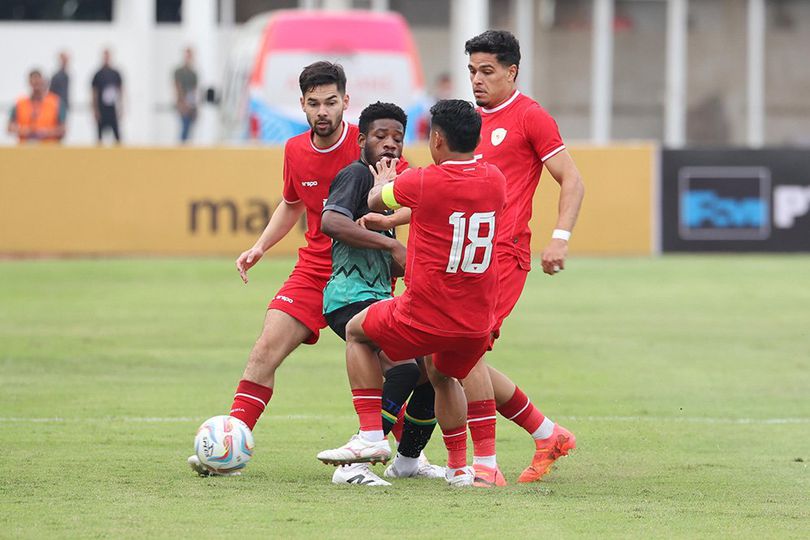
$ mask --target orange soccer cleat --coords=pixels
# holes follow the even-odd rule
[[[499,468],[497,466],[493,468],[480,464],[474,464],[475,477],[473,484],[474,487],[482,487],[486,488],[506,486],[507,483]]]
[[[540,480],[550,469],[553,463],[559,458],[567,455],[572,450],[576,448],[576,439],[573,434],[558,424],[555,424],[551,437],[544,439],[535,441],[536,445],[536,451],[532,460],[532,464],[525,469],[518,478],[518,482],[532,482]]]

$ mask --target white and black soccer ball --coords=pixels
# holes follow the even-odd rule
[[[199,427],[195,439],[195,452],[201,463],[210,470],[214,472],[224,473],[236,471],[244,468],[252,456],[255,445],[251,430],[242,420],[226,415],[220,415],[208,419]]]

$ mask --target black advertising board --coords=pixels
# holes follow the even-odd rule
[[[702,150],[666,150],[662,151],[661,212],[662,249],[666,252],[702,251],[771,252],[810,251],[810,150],[784,149],[749,150],[736,149]]]

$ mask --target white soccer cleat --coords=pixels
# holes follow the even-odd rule
[[[334,473],[332,479],[332,484],[353,484],[367,486],[390,486],[391,484],[378,476],[372,471],[367,463],[355,463],[355,464],[339,466]]]
[[[422,451],[418,459],[418,467],[414,470],[403,470],[398,461],[399,457],[395,458],[393,463],[385,469],[384,476],[391,478],[425,478],[432,479],[445,478],[445,468],[440,466],[434,465],[430,463]]]
[[[473,467],[467,466],[460,469],[452,469],[448,468],[446,469],[445,478],[450,486],[455,487],[472,487],[475,479],[475,473]]]
[[[193,471],[202,477],[215,476],[237,476],[241,475],[241,471],[232,471],[224,472],[211,469],[202,464],[197,455],[191,455],[187,460],[187,462]]]
[[[386,439],[376,442],[368,441],[355,434],[344,446],[337,448],[323,451],[317,454],[317,459],[327,464],[338,465],[343,465],[355,463],[385,463],[389,460],[391,453],[389,444]]]
[[[415,476],[418,478],[428,478],[432,479],[439,478],[445,478],[446,469],[444,467],[436,465],[430,463],[424,452],[421,452],[419,458],[419,468]]]

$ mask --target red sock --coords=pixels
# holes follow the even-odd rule
[[[491,456],[495,455],[495,436],[496,408],[495,399],[490,400],[483,400],[468,403],[468,423],[469,429],[473,443],[473,452],[474,456],[479,457]]]
[[[359,418],[361,431],[382,431],[382,418],[381,414],[382,406],[382,389],[373,388],[371,389],[352,389],[353,404]]]
[[[517,424],[531,434],[535,432],[544,420],[545,416],[532,404],[527,396],[517,386],[514,393],[509,400],[497,409],[500,414]]]
[[[243,421],[252,430],[266,407],[273,393],[273,389],[245,379],[239,381],[229,415],[234,417]]]
[[[442,429],[443,439],[448,452],[448,458],[447,467],[455,469],[465,467],[467,462],[466,458],[467,444],[467,439],[466,426],[461,426],[447,430]]]
[[[392,434],[399,445],[400,440],[401,441],[404,424],[404,419],[407,406],[406,402],[401,408],[397,417],[397,420],[391,430],[391,434]]]

